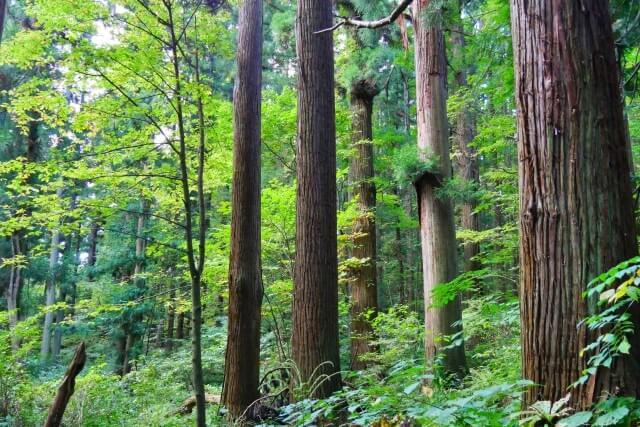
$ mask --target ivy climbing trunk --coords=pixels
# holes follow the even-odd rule
[[[590,280],[600,273],[637,253],[629,160],[625,140],[625,125],[620,98],[612,27],[608,0],[563,1],[541,0],[511,0],[518,115],[520,202],[520,282],[523,376],[540,385],[527,390],[524,401],[525,406],[537,400],[556,400],[564,396],[585,367],[586,359],[578,353],[593,339],[579,323],[590,311],[582,294]],[[632,341],[632,357],[617,358],[611,369],[600,368],[586,386],[572,391],[572,407],[585,408],[605,394],[640,396],[639,340],[637,335]]]
[[[313,393],[315,397],[325,397],[341,387],[339,349],[337,267],[336,168],[336,146],[333,43],[331,32],[313,33],[333,26],[332,0],[299,0],[297,11],[296,34],[298,65],[298,134],[296,164],[297,168],[297,195],[296,246],[292,324],[292,357],[297,366],[303,382],[307,382],[315,371],[317,375],[330,375]]]
[[[445,349],[447,343],[442,340],[442,336],[450,336],[461,332],[461,302],[458,296],[444,306],[437,308],[431,307],[434,286],[452,281],[457,275],[456,256],[456,243],[453,210],[451,201],[436,194],[443,182],[451,177],[451,163],[449,155],[449,134],[446,107],[447,94],[446,85],[446,55],[442,27],[426,14],[431,0],[415,0],[414,5],[417,126],[417,143],[421,160],[436,159],[435,170],[425,171],[415,182],[417,194],[422,250],[423,281],[425,305],[425,352],[428,363],[434,360],[442,352],[442,367],[445,372],[461,377],[466,371],[466,362],[463,344]]]
[[[371,315],[375,316],[378,309],[377,292],[376,248],[376,228],[375,219],[376,189],[374,181],[374,155],[372,123],[373,101],[379,90],[373,81],[365,79],[353,82],[351,89],[352,141],[355,151],[350,164],[353,193],[358,209],[358,213],[353,229],[354,236],[352,257],[358,260],[358,265],[353,267],[353,272],[350,282],[350,332],[351,368],[357,370],[366,368],[367,363],[361,360],[361,356],[374,350],[370,342],[373,332],[370,320]]]
[[[225,360],[225,371],[223,393],[223,401],[232,417],[251,416],[247,409],[259,399],[260,341],[261,307],[263,294],[261,274],[261,214],[261,104],[263,0],[243,0],[240,5],[237,63],[237,73],[234,94],[234,146],[231,233],[231,251],[229,269],[229,299],[228,336]]]

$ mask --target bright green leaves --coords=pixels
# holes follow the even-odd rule
[[[608,271],[601,274],[589,283],[584,295],[590,302],[591,315],[584,320],[588,329],[596,334],[596,338],[581,351],[581,356],[591,353],[587,368],[573,386],[586,383],[591,375],[595,375],[599,367],[611,367],[615,359],[629,354],[631,347],[628,337],[636,331],[631,315],[627,309],[633,304],[638,302],[640,294],[640,257],[635,257],[629,260],[619,264]],[[597,301],[597,306],[594,306],[593,300]]]

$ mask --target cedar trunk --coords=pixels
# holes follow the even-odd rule
[[[434,155],[438,160],[437,170],[426,172],[416,181],[422,250],[424,296],[425,300],[425,350],[427,361],[433,361],[436,355],[443,352],[442,367],[446,372],[461,376],[466,372],[466,362],[463,344],[445,350],[446,342],[442,341],[442,336],[451,336],[461,331],[461,302],[459,296],[445,306],[438,308],[431,307],[433,290],[436,285],[446,283],[454,279],[457,273],[456,260],[456,244],[454,220],[451,200],[435,195],[443,181],[451,177],[451,163],[449,155],[449,135],[446,108],[447,93],[446,86],[446,57],[443,33],[441,26],[428,20],[426,13],[430,0],[417,0],[414,4],[415,28],[416,94],[417,114],[417,140],[419,153],[423,160]]]
[[[352,84],[351,93],[352,127],[352,141],[354,145],[355,153],[351,161],[351,177],[353,181],[353,195],[357,200],[359,214],[355,221],[353,229],[354,238],[352,256],[364,263],[354,270],[350,283],[351,357],[351,368],[355,370],[366,368],[366,362],[360,359],[362,355],[374,350],[369,342],[373,333],[371,325],[371,315],[375,316],[378,309],[377,293],[376,246],[376,229],[375,220],[376,190],[374,182],[374,158],[372,122],[372,114],[373,100],[379,91],[375,84],[368,80],[358,80]]]
[[[238,66],[234,95],[234,149],[231,233],[231,249],[229,273],[229,303],[228,336],[225,363],[225,372],[223,392],[223,401],[233,419],[242,416],[259,397],[260,328],[262,299],[260,210],[261,202],[260,190],[261,186],[261,100],[263,0],[243,0],[240,10],[237,60]]]
[[[297,158],[297,220],[292,327],[292,355],[303,381],[307,382],[317,368],[316,375],[326,374],[331,376],[315,390],[314,396],[322,398],[341,388],[339,351],[337,267],[336,166],[335,113],[333,43],[331,32],[317,34],[313,32],[331,27],[333,23],[332,0],[298,0],[296,36],[299,72],[298,125]]]
[[[583,326],[576,325],[589,314],[589,307],[582,295],[588,282],[600,273],[637,253],[628,153],[625,141],[625,125],[620,101],[613,35],[608,0],[565,1],[537,0],[511,0],[517,91],[519,146],[521,303],[523,376],[541,385],[526,391],[524,404],[528,405],[539,399],[554,401],[565,395],[569,386],[580,376],[587,360],[578,354],[592,339]],[[585,387],[572,391],[573,407],[585,408],[606,393],[640,396],[640,370],[637,365],[640,343],[637,336],[632,340],[633,357],[618,358],[611,369],[600,369]]]

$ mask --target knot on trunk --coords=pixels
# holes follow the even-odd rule
[[[371,101],[381,92],[376,82],[372,79],[360,79],[353,82],[351,88],[351,95],[353,99],[359,99],[364,100]]]

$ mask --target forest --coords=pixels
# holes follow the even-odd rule
[[[640,426],[640,0],[0,0],[0,427],[221,426],[499,426]]]

